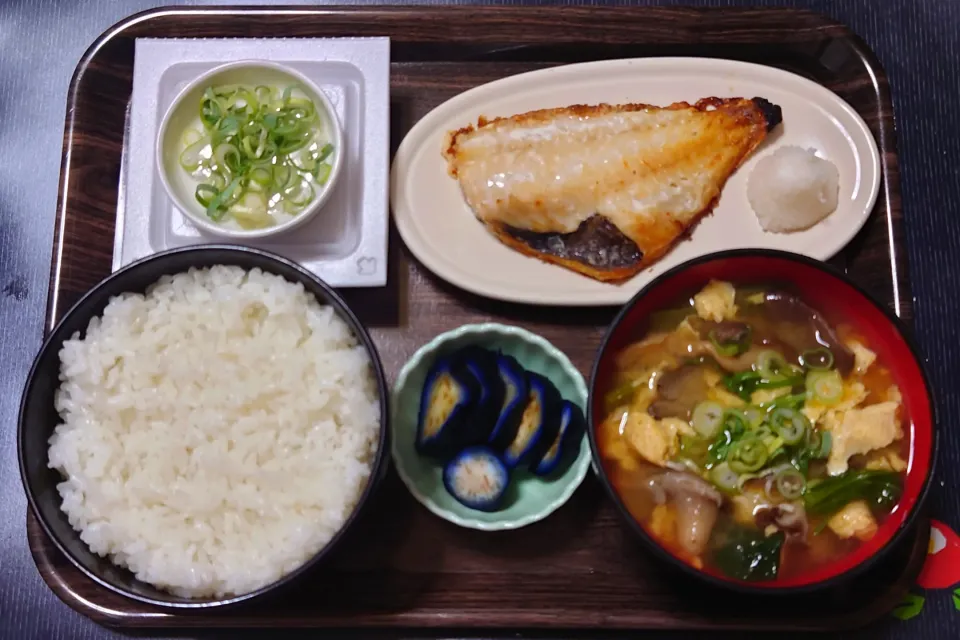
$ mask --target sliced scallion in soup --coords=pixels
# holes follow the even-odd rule
[[[793,578],[837,561],[871,539],[900,498],[910,443],[901,426],[905,418],[899,391],[884,365],[850,326],[830,324],[820,312],[795,295],[773,287],[738,287],[726,282],[712,282],[685,303],[656,313],[642,335],[615,355],[615,376],[605,396],[606,418],[598,425],[597,440],[613,484],[633,516],[665,546],[694,566],[738,580],[776,580]]]

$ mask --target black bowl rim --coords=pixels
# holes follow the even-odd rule
[[[624,520],[657,557],[686,574],[713,586],[749,595],[799,595],[827,589],[856,577],[885,557],[914,525],[924,509],[936,470],[939,446],[939,420],[935,396],[926,366],[910,329],[901,319],[845,274],[827,263],[800,254],[772,249],[730,249],[711,253],[696,257],[680,264],[659,275],[641,289],[620,309],[608,328],[597,351],[591,372],[588,390],[587,425],[588,437],[596,475]],[[600,455],[595,435],[593,401],[598,370],[607,350],[608,343],[627,314],[644,295],[664,281],[694,266],[718,260],[744,257],[764,257],[784,260],[812,267],[849,285],[868,302],[884,314],[908,347],[917,365],[926,388],[931,414],[931,431],[930,464],[916,501],[897,530],[883,546],[860,563],[841,573],[813,583],[786,587],[777,587],[768,583],[763,586],[746,582],[722,579],[695,568],[676,557],[657,542],[629,512],[612,485]]]
[[[98,584],[125,597],[147,604],[167,609],[190,610],[222,608],[248,602],[281,590],[305,575],[337,546],[354,523],[374,492],[389,461],[389,391],[379,353],[367,330],[347,304],[332,287],[316,275],[294,262],[267,250],[240,245],[216,243],[181,247],[152,254],[128,265],[107,276],[80,298],[63,316],[45,337],[30,369],[21,397],[17,428],[17,445],[20,476],[31,510],[44,531],[60,552],[81,572]],[[34,492],[27,479],[23,440],[27,426],[24,415],[27,401],[34,384],[36,373],[43,356],[54,346],[54,340],[61,328],[88,299],[94,296],[106,285],[150,264],[164,261],[175,255],[210,252],[208,251],[226,251],[240,256],[252,254],[292,269],[321,289],[326,297],[321,303],[332,305],[349,325],[370,356],[378,388],[381,421],[376,451],[367,483],[351,513],[330,540],[301,566],[277,580],[254,591],[225,598],[198,599],[194,602],[169,602],[134,593],[110,583],[85,567],[66,547],[55,534],[40,510]]]

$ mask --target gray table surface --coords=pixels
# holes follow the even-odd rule
[[[98,627],[61,603],[42,582],[30,558],[25,533],[25,501],[16,464],[15,425],[19,398],[28,368],[40,343],[47,290],[58,183],[66,93],[74,67],[89,44],[107,27],[129,14],[163,4],[195,4],[187,2],[158,3],[145,0],[0,0],[0,152],[8,155],[0,164],[0,639],[105,638],[119,635]],[[960,342],[956,337],[956,318],[960,318],[957,263],[960,228],[957,218],[960,189],[960,142],[957,100],[960,92],[956,62],[960,57],[960,1],[956,0],[699,0],[653,4],[788,6],[812,8],[847,23],[873,47],[888,73],[893,87],[903,181],[902,186],[918,339],[929,360],[935,387],[941,391],[942,430],[941,465],[952,469],[960,457],[960,435],[950,427],[960,412]],[[859,636],[872,638],[894,637],[931,639],[960,637],[960,612],[954,611],[947,598],[922,615],[923,621],[908,627],[891,619]],[[960,492],[952,493],[957,473],[942,474],[932,497],[935,515],[960,531]],[[284,4],[318,4],[289,0]],[[234,631],[218,637],[239,637]]]

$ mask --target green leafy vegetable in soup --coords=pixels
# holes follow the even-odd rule
[[[314,200],[331,175],[334,147],[329,140],[316,106],[296,85],[283,88],[263,86],[226,85],[206,88],[200,102],[198,126],[184,131],[179,159],[180,166],[196,180],[195,198],[205,208],[207,217],[218,224],[233,223],[243,229],[268,227],[296,216]]]
[[[899,425],[906,418],[889,371],[848,326],[834,326],[799,297],[772,286],[752,285],[738,289],[729,283],[714,282],[676,307],[655,313],[648,331],[616,355],[617,370],[605,397],[608,416],[597,428],[597,441],[614,482],[634,516],[667,547],[693,565],[741,580],[778,580],[834,563],[871,537],[900,498],[910,442]]]
[[[851,470],[839,476],[830,477],[819,482],[810,488],[804,497],[804,502],[807,512],[812,515],[828,515],[834,513],[847,504],[855,500],[865,500],[872,506],[889,509],[899,500],[902,489],[901,479],[896,473],[879,470],[865,470],[855,471]]]
[[[742,580],[771,580],[777,578],[780,561],[780,555],[784,540],[784,534],[778,532],[768,537],[759,532],[740,527],[726,543],[713,552],[712,561],[720,571],[731,577]]]

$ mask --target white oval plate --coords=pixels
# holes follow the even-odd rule
[[[401,143],[394,160],[391,175],[391,202],[396,225],[406,245],[427,268],[456,286],[487,297],[534,304],[578,306],[623,304],[658,274],[690,258],[720,250],[739,248],[771,248],[795,252],[825,261],[834,255],[855,236],[871,214],[880,185],[880,161],[876,143],[866,124],[850,106],[826,88],[800,76],[771,67],[734,61],[700,58],[653,58],[605,61],[562,66],[512,76],[471,89],[438,106],[415,125]],[[503,245],[485,230],[462,198],[458,182],[448,175],[441,150],[446,132],[476,122],[479,116],[503,117],[538,109],[585,103],[643,103],[665,106],[677,101],[693,102],[708,97],[762,97],[782,107],[783,122],[728,180],[716,208],[662,259],[623,284],[606,284],[521,254]],[[827,219],[807,230],[791,234],[764,233],[746,198],[746,179],[757,160],[783,145],[810,147],[837,165],[840,176],[840,205]]]

